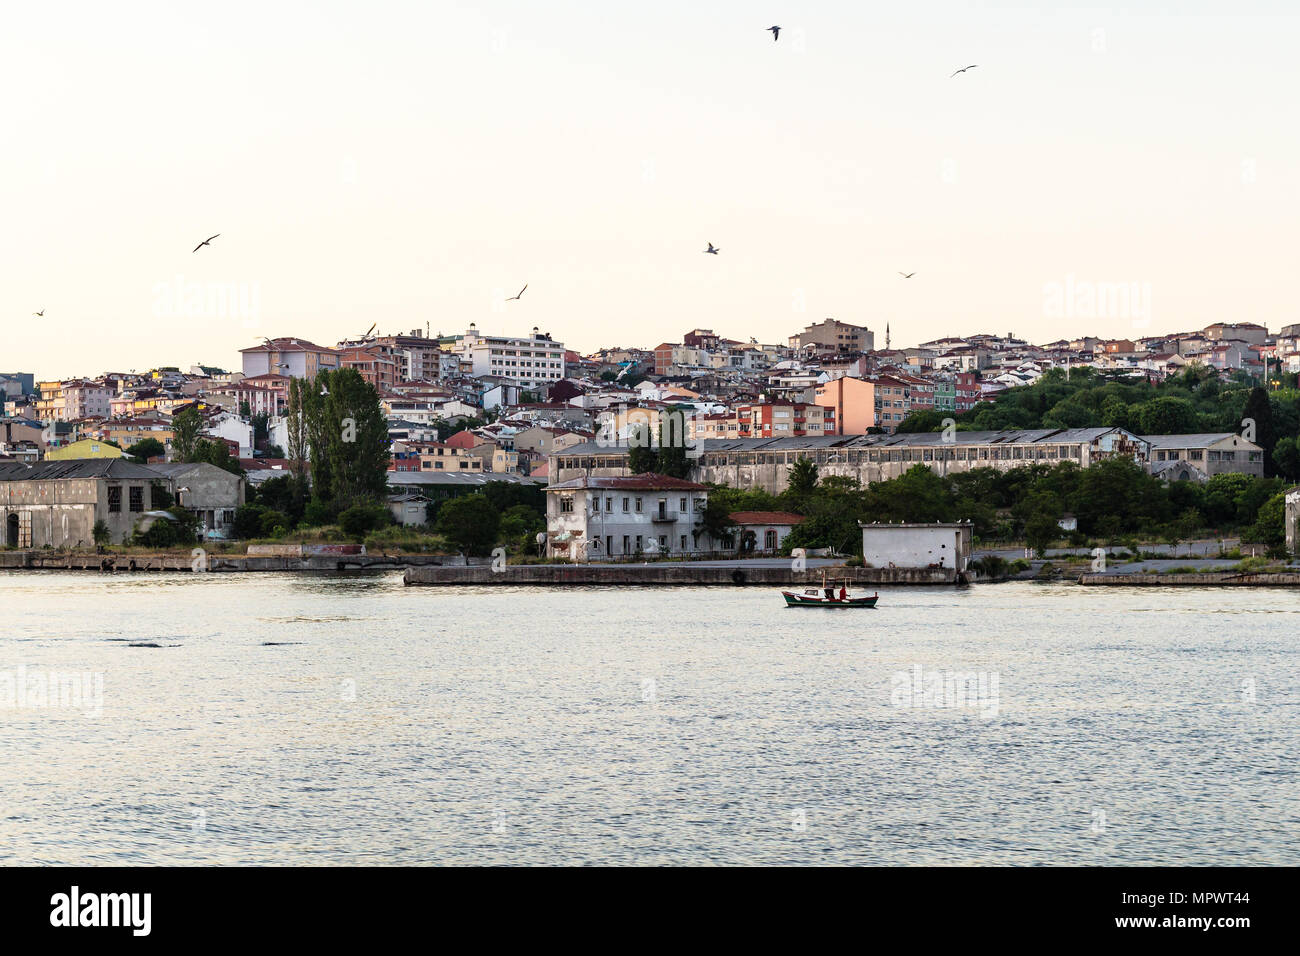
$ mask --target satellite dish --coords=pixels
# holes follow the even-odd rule
[[[546,542],[546,532],[539,532],[535,537],[536,543],[540,545]]]

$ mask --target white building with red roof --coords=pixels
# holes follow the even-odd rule
[[[659,555],[683,556],[706,550],[709,544],[703,535],[695,539],[707,502],[708,488],[704,485],[656,473],[616,477],[580,477],[547,486],[547,556],[580,561],[626,560]]]

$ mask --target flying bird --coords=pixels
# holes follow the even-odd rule
[[[703,252],[711,254],[718,254],[719,249],[715,248],[711,242],[708,242],[708,248]]]
[[[41,312],[35,312],[31,314],[34,316],[39,317],[43,317],[44,313],[44,310],[39,311]]]
[[[216,238],[221,234],[215,234],[202,242],[193,249],[192,252],[197,252],[201,248],[210,244],[211,240]]]
[[[506,301],[518,300],[522,295],[528,286],[525,283],[525,285],[516,296],[507,298]]]
[[[371,326],[369,330],[361,336],[362,340],[369,338],[375,330],[377,326],[377,322]]]
[[[960,69],[951,74],[950,78],[954,77],[959,74],[965,72],[970,69],[978,67],[978,65],[973,64],[966,67]]]
[[[904,273],[900,271],[898,274],[905,278],[909,278],[913,277],[916,273],[914,272],[908,273]]]
[[[779,39],[779,35],[781,28],[778,24],[767,28],[769,31],[773,33],[774,43]]]

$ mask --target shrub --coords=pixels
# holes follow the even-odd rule
[[[338,517],[338,523],[342,531],[350,537],[361,539],[369,532],[384,527],[390,521],[390,513],[385,506],[378,504],[357,504],[341,512]]]

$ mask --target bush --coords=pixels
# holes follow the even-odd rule
[[[357,504],[341,512],[338,517],[338,523],[342,531],[350,537],[361,539],[369,532],[383,527],[390,522],[390,513],[385,506],[378,504]]]

